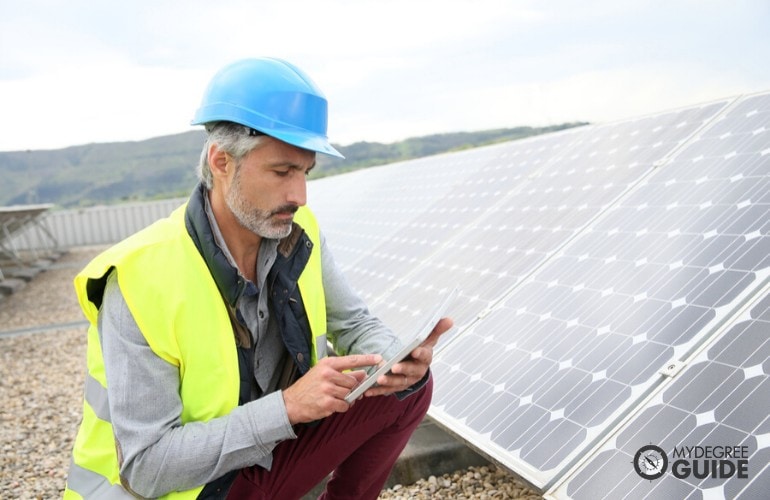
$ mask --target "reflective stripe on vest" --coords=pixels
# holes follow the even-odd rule
[[[106,388],[101,385],[94,377],[87,373],[85,384],[85,400],[92,409],[97,417],[98,418],[106,422],[111,422],[107,392]]]
[[[105,478],[99,474],[79,466],[72,461],[70,465],[67,483],[67,491],[65,491],[64,499],[77,498],[71,493],[76,493],[81,497],[85,499],[126,500],[135,500],[136,497],[130,494],[119,484],[111,484],[105,480]]]
[[[101,493],[116,490],[132,498],[120,485],[117,456],[110,418],[103,361],[97,328],[98,307],[89,298],[89,292],[112,268],[116,269],[119,286],[133,317],[154,353],[180,370],[180,394],[183,404],[181,419],[183,424],[193,421],[205,421],[225,415],[237,406],[240,381],[236,346],[228,313],[217,287],[204,261],[188,234],[184,224],[185,204],[168,216],[95,257],[75,279],[75,286],[81,308],[89,322],[87,361],[88,365],[82,422],[75,443],[65,498],[77,498],[76,492],[86,498],[112,498]],[[321,273],[320,234],[314,216],[302,207],[295,215],[295,221],[305,230],[313,245],[310,259],[299,278],[298,284],[313,337],[311,344],[311,365],[326,354],[326,312]],[[186,491],[170,493],[162,498],[195,498],[203,486]]]

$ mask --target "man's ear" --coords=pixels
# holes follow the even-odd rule
[[[213,177],[217,177],[226,176],[228,171],[228,164],[233,160],[226,152],[219,148],[217,144],[210,144],[208,151],[208,161]]]

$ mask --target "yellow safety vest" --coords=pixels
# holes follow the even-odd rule
[[[134,498],[121,486],[116,448],[109,412],[103,359],[97,328],[98,307],[101,303],[105,278],[111,268],[115,268],[120,289],[137,324],[154,353],[179,369],[181,399],[183,404],[181,423],[204,421],[228,414],[238,403],[240,382],[237,349],[227,308],[205,262],[186,230],[184,220],[186,204],[163,219],[112,247],[92,260],[75,279],[74,283],[80,305],[89,322],[87,356],[87,374],[82,422],[74,444],[73,455],[64,498]],[[311,344],[311,365],[324,355],[326,324],[325,300],[322,283],[319,228],[309,209],[300,208],[294,219],[306,232],[313,244],[310,259],[297,282],[313,336]],[[170,493],[162,498],[195,498],[204,486],[185,491]]]

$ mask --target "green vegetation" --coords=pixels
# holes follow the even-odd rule
[[[141,141],[82,145],[56,150],[0,152],[0,177],[3,187],[0,191],[0,206],[19,204],[52,203],[61,207],[72,207],[186,196],[196,184],[196,167],[204,139],[203,130],[189,132]],[[336,146],[347,159],[343,160],[320,155],[311,178],[317,178],[362,168],[531,136],[577,126],[583,123],[570,123],[541,128],[523,127],[482,131],[440,134],[408,139],[390,144],[371,142],[359,142],[346,146]]]

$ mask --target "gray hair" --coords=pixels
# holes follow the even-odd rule
[[[201,153],[198,171],[198,178],[208,190],[213,188],[213,179],[208,159],[208,149],[214,143],[222,150],[230,155],[238,166],[244,157],[263,142],[264,134],[252,135],[252,129],[243,125],[226,121],[206,123],[207,138]]]

